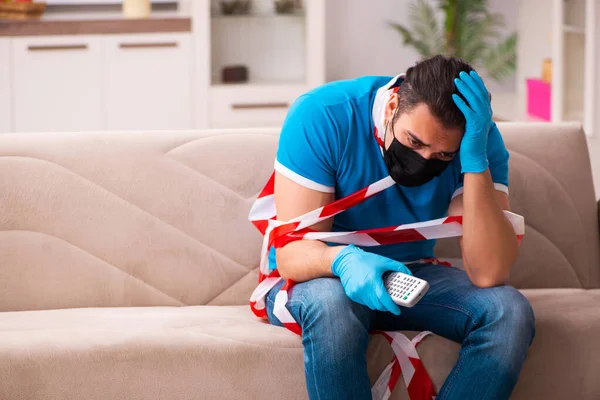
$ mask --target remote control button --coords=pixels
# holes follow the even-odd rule
[[[403,299],[403,300],[407,300],[407,299],[406,295]]]

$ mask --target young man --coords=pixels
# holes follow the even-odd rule
[[[321,241],[299,240],[270,252],[270,262],[284,278],[298,282],[290,292],[286,307],[302,329],[306,381],[310,399],[371,399],[371,391],[365,362],[370,330],[427,330],[463,344],[458,360],[436,399],[508,399],[515,385],[534,335],[534,316],[530,304],[517,290],[505,284],[519,248],[515,232],[502,211],[509,210],[508,185],[508,153],[492,117],[490,97],[481,79],[467,63],[455,58],[436,56],[420,62],[399,77],[365,77],[354,80],[329,83],[300,97],[290,110],[282,130],[276,159],[275,197],[278,220],[286,221],[347,196],[389,175],[397,184],[360,204],[313,227],[320,231],[350,231],[427,221],[449,215],[463,215],[462,257],[465,270],[430,264],[410,264],[410,269],[402,263],[432,257],[434,241],[426,241],[361,248],[354,246],[329,246]],[[429,282],[430,289],[415,307],[399,309],[383,286],[382,274],[391,270],[412,274]],[[273,313],[273,303],[283,281],[267,295],[267,313],[271,324],[283,325]]]

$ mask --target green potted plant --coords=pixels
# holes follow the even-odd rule
[[[409,7],[409,13],[410,25],[406,26],[395,23],[390,23],[392,27],[401,34],[404,44],[415,48],[423,58],[438,54],[452,55],[465,60],[476,68],[483,67],[489,76],[495,80],[501,81],[514,73],[516,66],[516,54],[517,36],[515,32],[503,38],[500,31],[504,24],[504,19],[501,14],[489,12],[488,0],[415,0]]]

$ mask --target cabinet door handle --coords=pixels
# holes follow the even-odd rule
[[[270,109],[283,108],[287,108],[291,105],[287,102],[277,102],[275,103],[245,103],[231,104],[231,108],[235,110],[250,109]]]
[[[155,43],[120,43],[118,48],[125,49],[139,49],[160,48],[176,48],[180,45],[176,42],[157,42]]]
[[[83,50],[87,50],[89,45],[83,44],[74,44],[70,45],[28,45],[28,51],[32,52],[51,51],[62,51]]]

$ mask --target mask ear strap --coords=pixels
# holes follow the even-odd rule
[[[384,145],[385,147],[385,142],[387,135],[388,128],[390,121],[391,120],[387,120],[385,124],[384,133]],[[398,107],[395,109],[391,118],[392,124],[394,120],[398,111]]]
[[[384,142],[384,146],[385,146],[385,142],[387,135],[388,128],[389,122],[389,120],[387,120],[385,124],[384,133],[384,139],[383,137]]]

